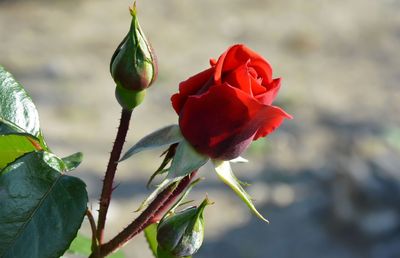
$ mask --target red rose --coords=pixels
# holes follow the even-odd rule
[[[238,157],[248,146],[252,141],[269,134],[279,127],[285,118],[293,118],[280,108],[271,105],[277,94],[280,87],[280,78],[272,79],[272,67],[264,58],[244,45],[234,45],[221,55],[217,61],[211,60],[211,68],[201,72],[180,83],[178,92],[171,97],[173,107],[179,116],[179,125],[186,140],[199,152],[207,155],[214,159],[228,160]]]

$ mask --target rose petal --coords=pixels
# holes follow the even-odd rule
[[[171,100],[172,106],[177,114],[179,115],[180,112],[187,98],[185,98],[178,93],[175,93],[175,94],[171,96]]]
[[[192,95],[197,93],[207,82],[213,74],[214,70],[213,68],[209,68],[191,77],[184,81],[179,84],[179,93],[183,95]]]
[[[222,74],[238,67],[249,60],[251,60],[250,65],[256,70],[259,75],[269,82],[272,80],[272,69],[270,64],[261,56],[246,46],[242,44],[238,44],[231,47],[225,52],[220,56],[217,62],[214,77],[215,83],[221,83]]]
[[[216,64],[216,71],[214,75],[214,79],[216,83],[221,83],[222,72],[223,73],[224,73],[231,70],[236,68],[249,60],[250,60],[250,56],[244,51],[244,45],[234,45],[231,47],[220,56]]]
[[[187,101],[181,113],[179,122],[183,136],[193,145],[193,147],[198,151],[216,159],[230,160],[240,155],[249,145],[260,128],[264,128],[269,131],[271,127],[278,127],[277,122],[282,122],[276,118],[281,116],[280,109],[260,104],[259,102],[244,92],[227,84],[212,86],[208,92],[200,96],[191,96]],[[272,119],[272,121],[265,121],[268,119]]]
[[[171,98],[173,108],[177,112],[178,116],[182,108],[188,97],[191,95],[197,94],[201,89],[201,88],[205,86],[212,76],[213,72],[214,72],[214,68],[210,68],[208,69],[203,71],[191,77],[184,81],[179,84],[179,93],[174,94]]]
[[[211,58],[210,61],[209,60],[211,66],[215,66],[217,62],[218,61],[213,58]]]
[[[250,79],[251,83],[251,88],[253,96],[261,95],[267,91],[266,87],[262,85],[262,80],[251,77]]]
[[[266,83],[270,83],[272,80],[272,70],[271,66],[266,60],[261,57],[261,59],[251,59],[251,61],[249,65],[250,66],[255,69],[259,77],[263,78],[263,81]]]
[[[256,95],[255,93],[256,98],[259,102],[264,104],[267,105],[271,105],[277,95],[281,85],[281,78],[275,78],[268,87],[265,93]]]
[[[255,141],[259,138],[264,137],[272,132],[279,127],[285,118],[288,119],[292,119],[293,117],[280,108],[279,107],[271,106],[265,106],[264,121],[263,125],[258,130],[254,138]]]
[[[223,81],[227,83],[232,86],[240,89],[248,94],[252,95],[251,81],[251,77],[248,70],[247,64],[243,64],[229,73],[228,75],[223,78]]]
[[[264,94],[266,92],[266,88],[260,83],[260,81],[253,78],[250,79],[251,83],[252,95],[255,96]]]

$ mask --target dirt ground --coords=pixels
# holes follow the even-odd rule
[[[275,77],[283,77],[282,89],[276,102],[296,118],[284,123],[283,127],[266,139],[255,142],[244,156],[250,160],[249,164],[233,167],[238,177],[252,184],[248,188],[261,211],[272,222],[267,225],[256,219],[229,189],[217,180],[210,165],[200,171],[207,178],[191,195],[199,201],[207,193],[216,204],[206,210],[206,239],[197,257],[202,258],[318,258],[400,258],[400,130],[400,0],[309,1],[237,0],[137,0],[139,19],[159,58],[159,79],[148,92],[145,102],[135,112],[126,146],[132,145],[141,137],[159,127],[178,122],[170,104],[170,95],[177,91],[178,82],[207,67],[209,58],[216,58],[231,44],[244,43],[265,56],[273,66]],[[92,207],[96,208],[100,185],[120,114],[120,109],[114,98],[114,84],[109,74],[109,60],[114,50],[127,31],[130,20],[128,8],[132,1],[85,0],[55,1],[0,0],[0,63],[13,73],[32,96],[39,111],[41,124],[49,145],[61,157],[80,150],[85,154],[84,162],[74,174],[87,182]],[[116,233],[136,216],[134,211],[148,192],[144,184],[159,163],[161,150],[141,154],[121,165],[118,173],[117,184],[107,229],[110,236]],[[144,239],[140,237],[122,248],[127,257],[151,258]],[[83,232],[88,235],[88,224],[84,221]]]

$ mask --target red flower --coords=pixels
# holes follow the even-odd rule
[[[252,141],[269,134],[279,127],[285,118],[293,118],[280,108],[271,105],[277,94],[280,87],[280,78],[272,79],[272,67],[264,58],[244,45],[234,45],[221,55],[217,61],[211,60],[211,68],[201,72],[180,83],[178,92],[171,97],[173,107],[179,116],[179,125],[186,140],[199,152],[207,155],[215,159],[229,160],[238,157],[248,146]]]

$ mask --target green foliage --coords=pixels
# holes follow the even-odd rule
[[[157,239],[157,225],[155,222],[144,229],[144,234],[150,249],[152,252],[155,258],[157,258],[157,246],[158,248]]]
[[[92,245],[91,239],[87,237],[80,234],[78,234],[74,240],[72,242],[67,252],[70,253],[81,255],[86,257],[90,255],[91,253],[91,243]],[[120,250],[106,257],[111,258],[125,258],[125,257],[124,253]]]
[[[0,135],[19,134],[30,135],[38,138],[40,133],[39,118],[37,111],[31,99],[20,84],[16,81],[10,73],[0,66],[0,100],[1,98],[0,107]]]
[[[0,66],[0,208],[0,258],[20,258],[31,257],[36,258],[58,257],[62,255],[75,237],[80,227],[86,211],[88,198],[85,185],[80,179],[63,174],[75,168],[80,164],[82,157],[81,152],[62,159],[49,152],[40,129],[38,113],[31,99],[20,84],[13,77],[10,73]]]
[[[1,191],[0,198],[0,256],[4,258],[35,257],[45,258],[58,257],[63,254],[75,237],[84,217],[88,198],[86,192],[85,185],[80,179],[63,174],[64,164],[60,159],[47,152],[31,152],[19,158],[0,171],[0,187]]]
[[[91,253],[91,247],[92,243],[91,239],[87,237],[80,234],[79,233],[73,241],[72,241],[70,246],[67,252],[70,253],[83,255],[85,256],[89,256]]]
[[[62,158],[63,161],[65,166],[66,170],[69,171],[73,170],[79,166],[82,161],[83,157],[83,155],[80,151],[69,156]]]
[[[28,152],[30,152],[36,150],[35,148],[25,135],[1,135],[0,138],[0,169],[3,168],[9,163],[13,161],[17,158]]]
[[[0,169],[5,167],[6,165],[25,153],[40,149],[47,150],[47,147],[44,141],[40,130],[38,113],[31,99],[20,84],[14,79],[12,75],[1,66],[0,67]]]

